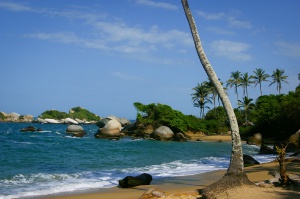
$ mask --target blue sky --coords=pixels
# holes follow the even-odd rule
[[[110,115],[135,119],[136,112],[133,102],[166,104],[184,113],[199,116],[199,109],[194,107],[191,98],[192,88],[208,79],[200,63],[195,50],[187,21],[180,0],[113,0],[109,1],[103,0],[0,0],[0,64],[2,85],[0,87],[0,111],[39,116],[43,111],[53,109],[68,112],[70,108],[80,106],[103,117]],[[282,84],[282,93],[293,91],[299,83],[300,63],[300,0],[253,0],[249,1],[231,0],[226,1],[212,0],[208,1],[189,0],[190,7],[196,22],[205,51],[219,78],[224,82],[228,80],[232,71],[248,72],[250,76],[256,68],[262,68],[270,75],[276,68],[284,69],[289,84]],[[277,94],[276,85],[270,86],[266,81],[263,85],[263,94]],[[249,97],[255,99],[260,95],[258,87],[249,88]],[[236,99],[233,88],[228,91],[232,105],[236,107]],[[243,89],[239,88],[240,97]]]

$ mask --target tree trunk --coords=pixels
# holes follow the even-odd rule
[[[230,164],[225,175],[222,179],[206,188],[203,193],[208,198],[214,197],[213,195],[223,191],[229,187],[232,187],[236,185],[247,184],[252,184],[244,172],[244,166],[242,150],[242,144],[239,132],[239,129],[236,117],[230,102],[223,88],[206,55],[202,47],[201,41],[191,12],[187,0],[181,0],[190,28],[194,42],[197,53],[202,65],[208,76],[210,80],[214,85],[220,97],[227,114],[230,123],[232,142],[232,149],[231,153]]]

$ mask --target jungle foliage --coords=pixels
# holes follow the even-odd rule
[[[50,119],[56,119],[58,120],[66,118],[70,118],[74,119],[77,118],[82,120],[93,121],[99,121],[100,119],[100,117],[83,108],[79,107],[75,107],[71,109],[69,113],[63,112],[56,110],[48,110],[42,113],[39,117],[43,119],[49,118]]]

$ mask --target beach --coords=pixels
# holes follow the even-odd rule
[[[162,198],[199,198],[200,196],[198,190],[202,189],[215,182],[221,178],[226,173],[225,169],[194,175],[175,177],[167,177],[152,181],[151,185],[147,185],[130,188],[122,188],[118,187],[108,188],[104,188],[83,193],[76,193],[57,195],[44,196],[43,199],[78,199],[82,198],[93,199],[99,198],[112,199],[118,198],[127,199],[132,199],[139,198],[148,190],[152,188],[158,189],[164,192],[166,196]],[[229,190],[222,196],[219,198],[230,198],[234,199],[243,198],[270,198],[275,199],[290,198],[300,198],[300,191],[299,186],[293,189],[278,187],[262,187],[259,186],[255,187],[241,187],[237,189]],[[275,161],[266,163],[245,168],[245,171],[250,181],[256,183],[274,178],[273,174],[275,172],[279,173],[279,166],[278,162]],[[287,173],[291,176],[297,175],[300,176],[300,164],[299,162],[300,158],[296,158],[297,161],[286,163],[287,167]],[[231,141],[231,137],[227,135],[220,135],[216,136],[201,136],[201,140],[205,142],[216,142],[221,140],[226,142]],[[299,181],[299,177],[294,180]]]

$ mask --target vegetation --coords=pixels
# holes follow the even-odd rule
[[[52,119],[56,119],[58,120],[66,118],[70,118],[75,119],[77,118],[82,120],[93,121],[99,121],[100,119],[100,117],[89,111],[80,107],[75,107],[70,110],[69,114],[65,112],[63,112],[56,110],[48,110],[42,113],[39,117],[43,119],[47,119],[45,118]]]
[[[2,120],[6,119],[5,115],[1,112],[0,113],[0,120]]]

